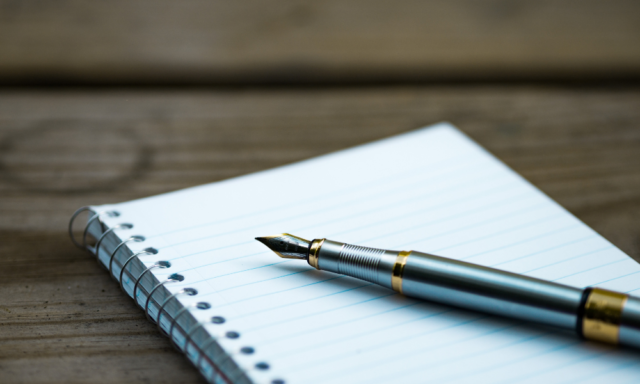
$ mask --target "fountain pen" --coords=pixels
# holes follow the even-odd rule
[[[550,325],[576,331],[578,335],[584,338],[612,344],[620,344],[640,349],[640,299],[626,294],[594,287],[581,289],[496,269],[416,251],[396,251],[352,245],[326,239],[305,240],[299,237],[284,233],[279,235],[255,238],[283,258],[305,260],[314,268],[353,277],[384,286],[407,296],[486,313]]]

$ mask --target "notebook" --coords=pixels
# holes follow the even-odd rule
[[[324,238],[378,248],[423,251],[578,287],[595,286],[631,293],[640,291],[640,268],[638,264],[451,125],[444,123],[283,167],[166,194],[123,203],[89,207],[86,234],[99,240],[99,250],[89,247],[122,287],[210,382],[257,383],[557,383],[636,382],[640,376],[640,357],[636,352],[580,340],[573,333],[408,298],[364,281],[316,270],[301,261],[280,259],[253,238],[287,232],[309,239]]]

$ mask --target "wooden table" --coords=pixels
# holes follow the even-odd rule
[[[637,13],[637,2],[620,1],[603,12],[598,2],[582,2],[577,16],[563,30],[559,25],[575,3],[558,1],[555,6],[542,2],[486,2],[487,8],[464,11],[465,1],[436,3],[441,14],[467,21],[467,28],[451,32],[445,22],[430,27],[447,33],[426,36],[413,12],[421,6],[407,1],[410,10],[389,14],[395,8],[380,0],[375,7],[355,2],[306,5],[294,1],[256,15],[233,4],[228,14],[249,14],[257,23],[223,24],[208,28],[201,18],[192,27],[184,9],[167,32],[137,7],[127,14],[125,2],[118,2],[104,15],[101,6],[68,1],[56,8],[0,1],[6,23],[0,23],[0,83],[14,86],[0,91],[0,383],[103,382],[204,382],[197,372],[156,330],[89,254],[75,248],[66,236],[66,223],[77,206],[125,201],[263,170],[400,133],[444,120],[454,124],[636,260],[640,260],[640,88],[635,81],[640,73],[637,24],[629,24]],[[596,55],[581,35],[586,20],[600,20],[611,27],[590,42],[603,49]],[[102,39],[104,58],[89,51],[90,41],[79,32],[92,20],[99,27],[89,33]],[[168,46],[184,53],[182,61],[154,45],[155,29],[169,33]],[[224,58],[194,53],[210,43],[209,29],[220,35],[212,51],[236,56]],[[549,35],[542,36],[544,14],[557,35],[556,44],[535,50]],[[123,13],[125,27],[137,40],[125,42],[115,27],[118,12]],[[261,32],[273,37],[271,54],[250,39],[265,39]],[[344,37],[343,46],[323,52],[323,41]],[[192,46],[180,45],[179,29],[195,41]],[[470,48],[477,33],[485,37],[480,47]],[[417,36],[410,45],[393,46],[408,36]],[[411,46],[438,47],[435,54],[427,48],[411,53]],[[545,53],[539,62],[526,61],[538,52]],[[37,40],[32,31],[36,25],[45,30]],[[360,19],[353,13],[360,7],[368,17]],[[266,71],[255,64],[262,60],[270,63]],[[364,42],[370,45],[358,51],[351,50]],[[346,22],[356,20],[353,34]],[[159,21],[172,19],[160,11]],[[200,78],[205,86],[191,88]],[[521,56],[512,51],[520,43]],[[279,25],[280,16],[291,24]],[[601,80],[616,79],[614,86]],[[315,63],[296,67],[295,62]],[[502,19],[500,26],[487,23]],[[61,85],[83,85],[74,89]],[[133,30],[138,20],[141,31]]]

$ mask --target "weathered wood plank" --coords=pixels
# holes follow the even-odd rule
[[[68,217],[78,205],[119,202],[262,170],[374,140],[443,120],[452,122],[630,255],[640,260],[640,105],[640,89],[505,87],[400,87],[363,89],[206,91],[0,91],[0,376],[3,383],[41,382],[202,382],[198,374],[169,344],[90,256],[74,248],[65,234]]]
[[[204,382],[184,357],[172,348],[165,337],[161,336],[143,314],[98,265],[94,258],[72,246],[62,232],[31,232],[0,230],[0,382],[7,383],[83,383],[89,382],[120,383],[145,381],[165,383],[174,382]]]
[[[640,74],[640,3],[633,0],[556,0],[534,1],[484,0],[338,0],[310,2],[300,0],[224,2],[194,0],[177,3],[165,0],[90,2],[75,0],[51,2],[1,0],[0,5],[0,82],[143,83],[242,84],[265,83],[391,81],[462,79],[531,79],[638,78]]]

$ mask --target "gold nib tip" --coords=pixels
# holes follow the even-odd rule
[[[274,236],[256,237],[255,239],[262,243],[279,256],[283,258],[300,259],[306,259],[308,256],[309,241],[286,233],[282,233]]]

